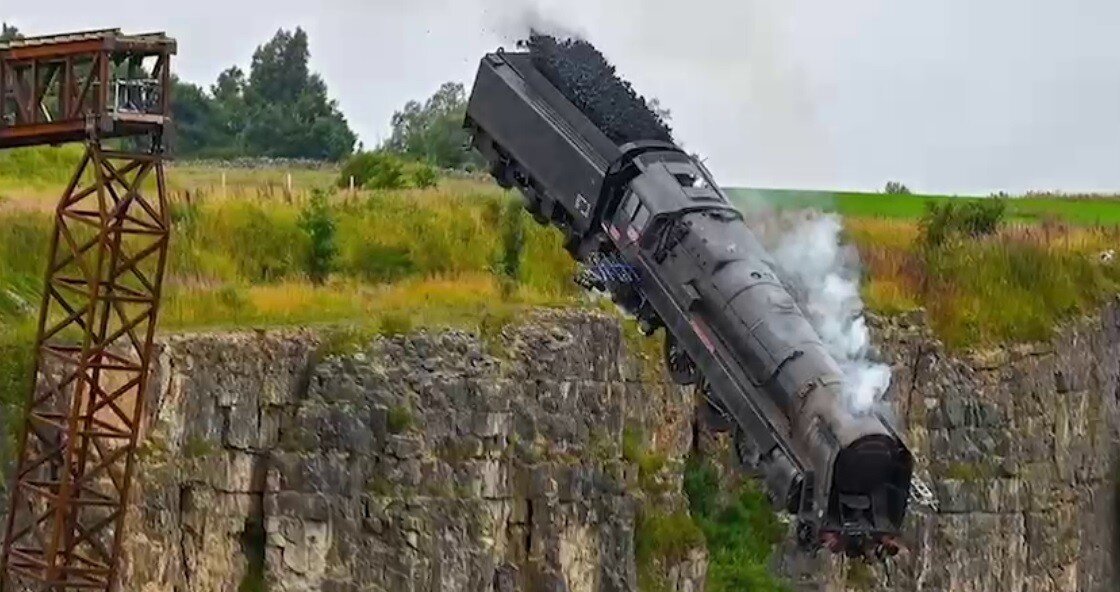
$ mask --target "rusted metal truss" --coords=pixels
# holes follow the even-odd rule
[[[0,148],[27,145],[81,141],[94,132],[102,138],[147,134],[154,125],[163,127],[169,115],[170,58],[176,51],[175,41],[162,34],[125,35],[116,29],[0,42]]]
[[[0,46],[0,148],[85,139],[87,148],[58,205],[39,319],[34,384],[28,402],[3,533],[3,553],[0,557],[0,592],[114,590],[124,534],[124,525],[167,256],[169,228],[164,175],[162,141],[168,97],[169,57],[175,43],[161,36],[126,37],[111,31],[25,40]],[[157,59],[153,78],[121,78],[116,68],[154,54]],[[146,148],[127,151],[105,149],[103,137],[135,135]]]
[[[114,580],[122,542],[124,519],[152,350],[169,234],[161,156],[157,151],[143,154],[106,151],[92,141],[60,204],[51,249],[49,273],[40,316],[37,379],[30,404],[11,496],[4,547],[4,564],[11,592],[26,590],[108,590]]]

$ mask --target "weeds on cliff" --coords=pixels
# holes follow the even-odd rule
[[[657,383],[664,381],[663,354],[664,329],[651,337],[639,333],[637,321],[629,317],[622,319],[622,328],[623,336],[630,354],[639,360],[641,376],[639,378],[646,382]],[[602,309],[613,314],[618,314],[614,304],[604,304]]]
[[[638,483],[642,491],[651,494],[663,493],[667,486],[660,481],[659,477],[668,462],[666,456],[650,449],[645,431],[634,425],[624,427],[622,442],[622,455],[624,460],[634,464],[638,470]]]
[[[860,591],[872,590],[876,583],[876,578],[870,566],[864,561],[856,559],[850,559],[847,564],[847,568],[845,576],[845,583],[848,589]]]
[[[517,201],[495,186],[474,181],[449,180],[434,188],[368,192],[292,199],[255,196],[239,190],[224,198],[205,192],[175,198],[170,208],[174,225],[161,323],[162,328],[227,327],[354,321],[412,311],[416,326],[434,326],[454,317],[456,326],[474,326],[478,314],[500,303],[515,305],[570,305],[580,293],[572,280],[575,265],[562,247],[559,231],[526,223],[529,215],[513,207]],[[21,208],[0,210],[0,322],[32,318],[38,305],[53,221],[49,211]],[[314,221],[329,208],[333,234]],[[311,280],[323,280],[329,267],[331,281],[318,288]]]
[[[510,280],[519,281],[525,242],[525,215],[524,208],[520,199],[508,199],[505,204],[502,216],[501,253],[498,265],[499,272]]]
[[[709,553],[708,592],[769,591],[785,591],[787,587],[770,573],[769,564],[774,547],[781,541],[785,533],[766,496],[752,480],[745,480],[729,492],[721,490],[717,471],[710,461],[693,455],[686,462],[684,482],[692,516],[705,539]]]
[[[694,549],[704,547],[704,536],[688,513],[682,511],[664,512],[656,508],[648,507],[639,512],[635,533],[635,552],[639,583],[639,589],[645,592],[657,592],[668,591],[667,573],[671,567],[684,561]]]
[[[968,482],[978,481],[986,479],[992,479],[1007,476],[996,463],[988,462],[955,462],[946,464],[935,464],[933,470],[935,475],[947,479],[953,479]]]
[[[505,346],[503,334],[504,329],[514,323],[517,317],[515,309],[507,307],[496,307],[492,310],[488,310],[481,315],[478,322],[478,334],[488,353],[496,357],[507,357],[508,353]]]
[[[391,337],[394,336],[406,335],[412,332],[415,326],[412,316],[406,311],[390,311],[382,315],[379,324],[379,331],[382,335]]]
[[[213,442],[201,437],[192,435],[187,440],[183,447],[183,456],[187,459],[202,459],[210,456],[218,452],[218,448]]]
[[[387,412],[387,428],[390,434],[399,434],[405,432],[413,426],[415,420],[411,409],[403,405],[396,405],[389,408]]]

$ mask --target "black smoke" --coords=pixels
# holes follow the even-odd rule
[[[619,77],[614,66],[590,43],[581,39],[561,39],[534,30],[527,39],[518,43],[520,47],[529,51],[535,66],[551,83],[613,141],[620,144],[642,140],[656,140],[672,142],[671,130],[664,120],[650,108],[646,100],[633,89],[630,83]]]

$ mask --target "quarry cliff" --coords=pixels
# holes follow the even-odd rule
[[[730,467],[727,436],[709,436],[698,419],[692,392],[669,384],[653,360],[627,339],[618,319],[601,313],[547,311],[485,336],[450,330],[391,337],[354,338],[323,331],[287,330],[165,336],[148,397],[145,438],[130,520],[122,589],[142,591],[516,591],[628,591],[649,588],[649,559],[638,554],[642,515],[688,511],[683,485],[685,458],[695,449]],[[918,458],[918,471],[933,493],[929,505],[915,505],[906,525],[907,554],[871,568],[830,557],[778,552],[773,566],[796,590],[1114,591],[1118,580],[1117,466],[1120,410],[1120,305],[1112,304],[1095,317],[1065,326],[1050,343],[1013,346],[966,354],[948,351],[930,335],[920,315],[871,320],[882,359],[892,365],[893,381],[887,397]],[[681,592],[704,590],[709,555],[700,544],[654,557],[658,587]]]

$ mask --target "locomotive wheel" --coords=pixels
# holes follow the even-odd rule
[[[697,382],[697,370],[695,364],[673,336],[666,329],[665,333],[664,350],[665,363],[672,380],[679,385],[691,385]]]

